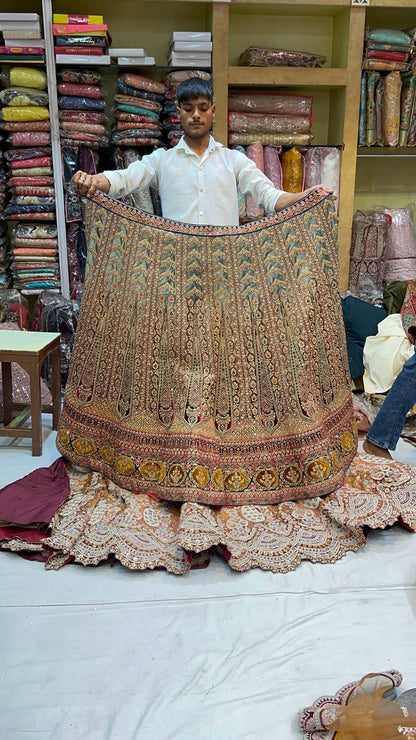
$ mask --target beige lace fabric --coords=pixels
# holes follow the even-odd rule
[[[406,464],[357,454],[341,488],[327,496],[272,505],[250,505],[218,507],[194,503],[174,504],[122,489],[98,472],[78,470],[68,462],[67,469],[70,480],[71,493],[51,521],[51,534],[43,542],[30,548],[49,552],[46,568],[55,569],[72,560],[85,565],[96,565],[111,558],[134,570],[161,568],[178,575],[186,573],[190,568],[209,562],[209,551],[214,548],[224,555],[232,570],[243,571],[255,568],[284,573],[295,569],[302,560],[323,563],[333,563],[350,551],[356,551],[365,545],[364,527],[383,528],[399,521],[412,530],[416,528],[416,468]],[[16,539],[1,543],[4,548],[15,550],[28,550],[28,545]]]

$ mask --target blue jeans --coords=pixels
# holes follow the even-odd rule
[[[404,365],[389,391],[367,435],[367,439],[374,444],[382,448],[390,450],[394,450],[396,446],[405,422],[406,415],[416,402],[416,354],[414,354]]]

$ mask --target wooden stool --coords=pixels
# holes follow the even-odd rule
[[[2,374],[3,392],[4,423],[0,430],[0,437],[23,437],[32,439],[32,456],[40,456],[42,452],[41,412],[52,413],[53,417],[53,429],[57,429],[59,419],[61,400],[60,341],[60,333],[1,330],[0,335],[0,358]],[[12,361],[17,363],[30,375],[30,406],[20,403],[14,403],[12,397],[12,378],[11,365]],[[41,399],[40,386],[42,365],[45,358],[51,354],[52,382],[52,405],[41,406]],[[31,428],[21,428],[21,424],[31,415]],[[12,419],[12,411],[20,411],[16,418]]]

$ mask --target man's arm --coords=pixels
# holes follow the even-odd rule
[[[321,184],[320,184],[315,186],[311,187],[304,191],[297,193],[283,192],[278,198],[275,205],[275,211],[277,212],[293,204],[302,198],[310,192],[318,188],[322,190],[326,194],[332,194],[334,191]]]
[[[72,183],[75,190],[78,195],[87,195],[91,196],[98,190],[108,194],[110,189],[110,183],[106,176],[100,173],[100,174],[91,175],[82,171],[77,171],[72,179]]]

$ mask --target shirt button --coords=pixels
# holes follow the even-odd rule
[[[201,217],[203,215],[203,211],[200,211],[199,214]]]

